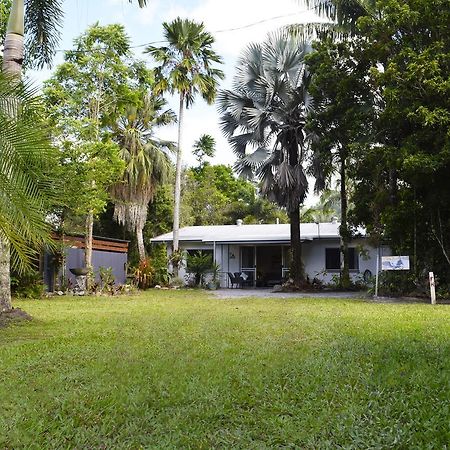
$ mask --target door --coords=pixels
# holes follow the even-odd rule
[[[263,246],[257,247],[256,259],[257,273],[257,285],[264,287],[273,286],[282,282],[282,246]]]
[[[247,277],[245,284],[249,286],[254,286],[256,278],[256,268],[255,247],[253,246],[245,246],[241,248],[241,256],[240,261],[241,273],[244,273]]]

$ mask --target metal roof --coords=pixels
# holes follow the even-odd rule
[[[179,236],[180,242],[219,243],[267,243],[290,242],[290,224],[258,224],[256,225],[225,225],[203,226],[193,226],[181,228],[179,232]],[[321,238],[339,238],[339,229],[340,223],[302,223],[300,228],[301,240],[311,240]],[[173,238],[173,233],[171,232],[151,239],[152,243],[172,242]],[[365,235],[364,230],[358,229],[359,234]]]

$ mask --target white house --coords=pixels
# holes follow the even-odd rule
[[[200,250],[211,253],[213,260],[220,265],[220,287],[230,287],[230,280],[228,273],[245,273],[246,284],[257,286],[272,286],[287,278],[289,273],[290,251],[290,224],[271,224],[243,225],[241,220],[235,225],[203,226],[193,226],[180,229],[180,250],[190,254]],[[306,273],[311,281],[315,278],[326,283],[331,282],[333,275],[339,275],[341,264],[339,222],[330,223],[301,223],[302,256]],[[377,267],[377,249],[370,245],[363,229],[358,229],[358,235],[350,243],[350,270],[352,278],[375,275]],[[152,243],[165,243],[171,254],[172,232],[153,238]],[[186,263],[178,273],[182,278],[186,273]],[[380,250],[384,255],[389,254],[389,250],[385,248]]]

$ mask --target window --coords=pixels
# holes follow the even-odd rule
[[[353,247],[348,249],[349,251],[349,269],[352,270],[359,270],[359,262],[358,253],[357,249]]]
[[[255,267],[255,248],[253,247],[241,247],[241,267],[244,268],[251,268]]]
[[[325,253],[326,251],[325,258],[326,259],[325,264],[326,270],[341,270],[341,255],[340,248],[326,248]],[[359,257],[357,249],[353,247],[349,247],[349,270],[359,270]]]
[[[325,252],[326,254],[325,260],[326,259],[325,263],[326,270],[340,270],[341,265],[340,262],[340,249],[338,248],[326,248]]]

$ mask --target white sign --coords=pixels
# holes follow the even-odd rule
[[[409,270],[410,268],[409,256],[382,256],[382,265],[381,269],[384,271],[391,270]]]

